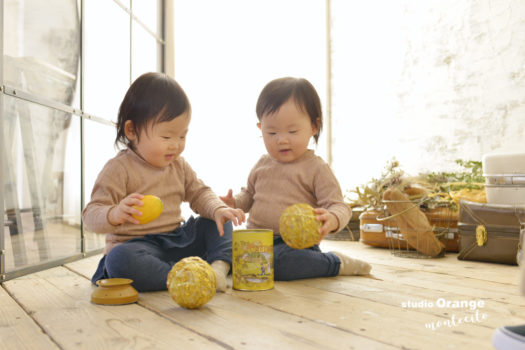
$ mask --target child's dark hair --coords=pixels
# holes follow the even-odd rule
[[[265,114],[272,114],[278,111],[281,106],[292,98],[299,108],[308,114],[312,125],[318,126],[318,133],[313,137],[317,144],[322,127],[322,111],[320,99],[313,85],[307,80],[303,78],[286,77],[273,80],[265,86],[259,96],[256,107],[256,112],[259,122]]]
[[[137,137],[142,129],[146,127],[148,123],[153,122],[155,123],[169,121],[185,113],[191,113],[191,105],[182,87],[173,79],[163,73],[151,72],[142,75],[133,82],[129,88],[119,108],[117,126],[117,135],[115,141],[115,146],[123,145],[129,147],[130,143],[125,134],[125,124],[128,120],[132,121]]]

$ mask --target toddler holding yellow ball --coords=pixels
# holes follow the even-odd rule
[[[116,145],[126,146],[115,157],[107,162],[95,182],[90,201],[83,211],[83,219],[87,228],[93,232],[106,234],[106,244],[104,254],[92,279],[93,283],[100,279],[120,277],[132,279],[134,287],[139,291],[165,290],[168,273],[174,264],[187,256],[198,256],[210,263],[216,274],[217,290],[224,291],[232,257],[232,222],[237,225],[244,222],[244,213],[240,210],[227,207],[213,191],[200,180],[187,162],[180,156],[184,149],[191,116],[191,106],[186,94],[176,81],[161,73],[146,73],[138,78],[130,87],[121,104],[118,115]],[[182,201],[189,202],[191,208],[201,216],[184,221],[180,207]]]
[[[350,219],[351,210],[344,202],[340,186],[329,166],[308,147],[311,137],[317,143],[322,126],[322,113],[320,99],[312,84],[306,80],[288,77],[274,80],[266,85],[259,96],[256,108],[256,112],[266,149],[268,154],[261,157],[249,174],[247,186],[234,196],[230,190],[227,195],[220,198],[232,208],[238,208],[249,214],[246,228],[253,229],[272,229],[274,233],[274,275],[276,280],[286,280],[343,275],[364,275],[370,272],[371,267],[368,263],[351,258],[339,252],[322,252],[318,245],[305,249],[294,249],[286,245],[279,233],[279,224],[281,213],[289,206],[300,203],[312,205],[317,220],[321,222],[320,229],[321,237],[342,230]]]

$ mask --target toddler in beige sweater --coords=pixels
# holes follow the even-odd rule
[[[83,220],[87,228],[95,232],[106,234],[106,245],[104,254],[92,279],[93,283],[100,279],[120,277],[133,279],[135,288],[140,292],[167,289],[166,282],[168,273],[176,262],[188,256],[200,256],[210,263],[217,276],[217,289],[224,292],[232,256],[232,222],[237,225],[244,221],[244,214],[241,210],[229,208],[200,180],[187,162],[180,156],[184,149],[191,116],[191,106],[185,93],[176,81],[161,73],[146,73],[138,78],[130,87],[121,104],[118,115],[116,144],[126,148],[108,161],[100,173],[94,185],[90,201],[83,211]],[[158,219],[142,225],[133,215],[141,215],[141,211],[135,208],[143,205],[142,199],[146,194],[158,196],[164,204],[164,210]],[[180,204],[185,200],[200,217],[185,220],[181,215]]]
[[[274,233],[274,271],[276,280],[284,280],[341,275],[364,275],[370,272],[371,266],[367,263],[347,256],[339,252],[322,252],[318,245],[308,249],[296,250],[287,246],[279,235],[279,218],[284,208],[297,203],[307,203],[313,206],[318,219],[322,224],[320,231],[322,236],[342,230],[350,219],[351,213],[349,206],[344,203],[339,183],[328,165],[308,147],[311,137],[317,143],[322,126],[322,113],[320,99],[313,86],[307,80],[287,77],[274,80],[267,84],[260,94],[257,104],[256,111],[259,122],[258,126],[261,131],[268,154],[261,157],[249,174],[247,186],[234,196],[231,190],[221,199],[232,208],[238,208],[249,214],[246,228],[261,229],[272,229]]]

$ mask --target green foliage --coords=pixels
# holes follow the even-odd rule
[[[456,191],[467,188],[470,189],[482,189],[484,185],[483,184],[485,180],[483,176],[482,167],[482,162],[470,160],[466,161],[458,159],[454,162],[467,170],[455,172],[436,172],[421,174],[420,177],[427,183],[434,185],[433,190],[437,192],[445,192]]]

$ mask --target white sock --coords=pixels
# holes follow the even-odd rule
[[[343,275],[347,276],[356,275],[368,275],[371,270],[371,265],[366,262],[356,259],[351,258],[339,252],[331,252],[339,258],[341,262],[338,275]]]
[[[226,278],[228,273],[230,269],[230,264],[224,261],[220,260],[216,260],[211,263],[211,267],[212,267],[214,271],[216,276],[217,284],[216,290],[219,292],[225,292],[227,284],[226,283]]]

